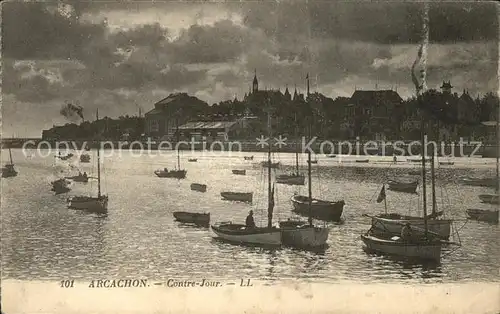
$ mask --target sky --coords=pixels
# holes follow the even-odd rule
[[[409,71],[417,53],[422,31],[423,3],[384,2],[268,1],[204,1],[148,2],[130,1],[112,2],[65,0],[57,2],[7,2],[2,5],[2,134],[6,137],[40,137],[42,129],[70,122],[60,114],[61,107],[68,102],[83,106],[86,119],[94,120],[96,108],[104,116],[136,115],[151,110],[156,102],[174,92],[187,92],[210,104],[236,97],[240,99],[249,91],[251,81],[256,70],[261,89],[305,89],[305,75],[309,73],[312,91],[318,91],[329,97],[351,96],[355,89],[395,89],[404,99],[416,94]],[[427,84],[429,88],[438,88],[444,80],[451,81],[455,92],[462,93],[465,88],[474,97],[498,90],[498,36],[497,5],[493,2],[435,2],[430,3],[429,20],[430,40],[427,65]]]

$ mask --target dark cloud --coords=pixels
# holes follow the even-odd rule
[[[80,22],[78,17],[75,12],[70,16],[65,16],[57,12],[57,7],[50,3],[34,2],[8,2],[3,4],[2,25],[2,48],[4,56],[17,59],[71,59],[76,57],[75,54],[97,37],[103,36],[105,29],[103,25],[99,25],[84,23]]]
[[[329,38],[373,42],[386,44],[417,43],[421,38],[423,3],[398,2],[341,2],[309,1],[305,3],[250,3],[243,6],[242,11],[245,16],[244,21],[248,26],[262,28],[269,36],[273,36],[276,40],[286,42],[295,38],[303,36],[315,38]],[[489,2],[480,3],[462,2],[454,3],[446,2],[430,4],[429,14],[430,22],[430,38],[432,42],[453,42],[491,40],[498,39],[498,23],[495,2]]]
[[[247,29],[241,27],[228,20],[217,21],[213,26],[207,25],[193,25],[186,30],[182,32],[178,39],[177,39],[168,46],[172,49],[173,61],[183,63],[216,63],[236,60],[252,43],[252,33]]]

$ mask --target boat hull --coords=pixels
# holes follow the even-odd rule
[[[81,197],[75,196],[77,197],[72,197],[68,199],[68,208],[78,210],[82,210],[97,213],[106,213],[108,204],[108,196],[94,197]]]
[[[250,204],[253,200],[253,193],[248,193],[230,192],[221,192],[220,195],[226,200],[235,201],[246,202],[250,202]]]
[[[190,185],[191,190],[201,192],[206,192],[207,188],[207,185],[203,184],[194,183]]]
[[[210,213],[200,213],[182,212],[178,211],[180,212],[174,212],[173,214],[176,220],[183,223],[191,223],[202,226],[206,226],[208,227],[210,223]]]
[[[499,204],[499,195],[497,194],[482,194],[478,196],[481,201],[481,202],[491,204]]]
[[[291,185],[304,185],[305,183],[305,177],[302,175],[281,175],[276,178],[276,183]]]
[[[466,185],[475,186],[490,187],[494,187],[498,184],[498,180],[494,178],[478,178],[468,177],[464,177],[460,179],[461,183]]]
[[[279,168],[280,164],[279,162],[275,163],[270,163],[270,164],[266,161],[265,161],[261,163],[263,167],[278,168]]]
[[[4,178],[13,177],[17,176],[18,172],[15,169],[13,164],[8,164],[3,168],[2,169],[2,177]]]
[[[361,238],[366,247],[370,250],[388,255],[422,259],[427,260],[440,261],[442,245],[439,242],[435,243],[408,243],[401,241],[397,241],[379,238],[371,235],[361,235]]]
[[[236,175],[246,175],[246,170],[232,170],[232,173]]]
[[[417,227],[421,229],[425,229],[425,223],[423,217],[413,217],[403,216],[399,219],[394,219],[380,217],[372,217],[372,228],[382,233],[387,233],[399,235],[401,234],[401,230],[404,224],[408,223],[413,226]],[[428,219],[427,222],[428,230],[434,233],[439,234],[441,238],[447,239],[450,237],[452,220],[446,219]],[[418,235],[423,235],[423,231],[418,230],[414,230],[414,233]]]
[[[280,224],[282,239],[283,244],[289,246],[299,248],[317,248],[326,247],[329,233],[329,229],[327,228],[312,226],[304,225],[306,226],[297,226],[293,227]]]
[[[187,171],[185,170],[174,170],[168,171],[158,170],[154,172],[158,177],[163,178],[173,178],[182,179],[186,178]]]
[[[499,222],[499,210],[494,210],[474,209],[467,209],[466,211],[469,219],[486,222],[497,223]]]
[[[391,180],[387,182],[388,186],[388,189],[393,191],[409,193],[416,193],[416,190],[418,186],[418,181],[412,182],[400,182]]]
[[[343,200],[334,202],[318,200],[313,198],[311,206],[311,216],[316,219],[327,221],[340,221],[343,212],[343,208],[345,204]],[[293,211],[301,215],[308,216],[309,214],[309,206],[308,197],[299,195],[294,195],[291,200],[293,205]]]
[[[245,244],[269,246],[279,246],[282,244],[281,237],[281,230],[274,228],[270,229],[266,228],[259,228],[247,229],[244,225],[234,224],[224,224],[220,225],[212,225],[211,227],[213,232],[221,239],[229,242],[241,244]]]

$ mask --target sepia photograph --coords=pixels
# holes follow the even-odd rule
[[[499,6],[495,1],[267,1],[3,1],[1,7],[1,186],[0,190],[1,244],[1,314],[31,313],[500,313],[499,159],[500,155]]]

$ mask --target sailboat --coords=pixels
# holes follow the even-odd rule
[[[305,183],[305,176],[299,172],[299,145],[296,145],[295,160],[295,172],[290,174],[282,174],[277,176],[276,179],[276,183],[291,185],[304,185]],[[297,131],[296,133],[295,131],[296,135],[297,137]],[[309,162],[310,164],[310,159]]]
[[[212,225],[211,227],[214,233],[221,239],[230,242],[241,244],[265,246],[281,246],[282,242],[281,237],[281,230],[272,226],[272,221],[274,206],[274,185],[271,184],[271,167],[268,167],[268,207],[267,211],[268,215],[268,223],[266,227],[248,227],[242,224],[237,224],[230,222],[225,222]],[[271,164],[271,145],[268,145],[268,163]],[[268,113],[268,120],[269,132],[271,134],[270,113]]]
[[[308,216],[321,220],[330,221],[340,221],[343,210],[345,203],[343,200],[333,201],[329,201],[317,199],[312,197],[312,193],[309,193],[309,196],[305,196],[297,194],[293,195],[291,199],[293,206],[293,211],[301,215]],[[309,99],[309,76],[307,76],[307,96]],[[309,170],[311,165],[310,156],[310,151],[309,153],[308,164]],[[309,191],[311,191],[311,178],[309,175]]]
[[[100,147],[97,150],[97,167],[98,175],[97,179],[98,183],[98,188],[97,197],[87,196],[74,196],[67,199],[68,208],[87,211],[95,213],[107,213],[108,200],[108,196],[101,194],[101,180],[100,157]],[[98,110],[97,111],[96,116],[97,122],[99,119]]]
[[[309,203],[309,212],[308,223],[292,220],[280,222],[280,228],[282,231],[282,238],[283,244],[300,248],[318,248],[325,247],[328,239],[329,231],[327,227],[314,226],[312,222],[312,200],[311,177],[311,154],[308,150],[308,177],[309,197],[308,195]]]
[[[419,235],[414,237],[408,233],[413,230],[421,231],[419,227],[414,226],[414,222],[418,222],[421,220],[409,220],[409,221],[395,220],[391,221],[405,226],[402,231],[407,231],[407,237],[402,237],[390,235],[384,237],[373,233],[373,226],[366,233],[361,235],[361,239],[367,248],[376,252],[389,255],[394,255],[413,258],[418,258],[440,262],[443,242],[439,237],[435,237],[435,233],[429,231],[428,224],[426,192],[426,162],[424,144],[424,129],[425,121],[422,115],[421,123],[422,173],[423,221],[423,236]],[[426,6],[424,16],[424,32],[425,38],[419,49],[418,56],[412,67],[412,77],[417,90],[417,100],[421,101],[420,91],[425,87],[425,69],[421,73],[422,83],[419,82],[415,74],[415,67],[420,60],[427,60],[424,49],[425,45],[428,40],[428,7]],[[433,194],[433,209],[435,201],[434,194]],[[403,236],[403,232],[400,232],[401,236]],[[434,150],[432,155],[434,158]],[[430,174],[434,177],[434,173]]]
[[[172,170],[168,170],[167,168],[161,169],[154,171],[155,175],[156,175],[161,178],[169,178],[184,179],[186,178],[187,170],[183,169],[181,169],[180,164],[180,153],[178,148],[176,149],[177,155],[177,168]],[[178,134],[178,121],[177,124],[177,129],[176,133]],[[177,142],[179,142],[179,139],[177,135]]]
[[[481,194],[477,197],[484,203],[495,204],[499,204],[499,188],[500,180],[499,167],[500,151],[498,150],[498,146],[500,142],[500,122],[492,121],[482,123],[489,126],[494,124],[496,127],[496,143],[497,147],[496,162],[496,177],[493,181],[495,182],[495,194]],[[499,208],[493,209],[467,209],[466,211],[469,218],[481,221],[497,223],[499,222]]]
[[[9,151],[10,163],[6,164],[2,170],[2,177],[4,178],[13,177],[17,176],[18,172],[15,170],[12,158],[11,148],[9,146]]]
[[[399,213],[387,213],[387,207],[385,189],[384,185],[377,200],[379,203],[384,199],[385,213],[376,215],[372,217],[372,228],[378,232],[393,234],[400,234],[402,227],[407,223],[408,223],[421,229],[416,233],[423,233],[425,224],[427,226],[429,231],[434,233],[444,239],[450,238],[452,219],[437,219],[444,214],[444,211],[437,211],[437,207],[435,187],[435,154],[433,150],[430,160],[431,167],[432,201],[432,213],[424,217],[404,215],[400,215]],[[422,180],[425,180],[426,175],[426,171],[421,171]],[[422,159],[425,164],[426,159],[422,158]],[[421,168],[425,170],[424,164]],[[426,184],[424,181],[422,185]],[[390,184],[389,187],[391,189]]]

